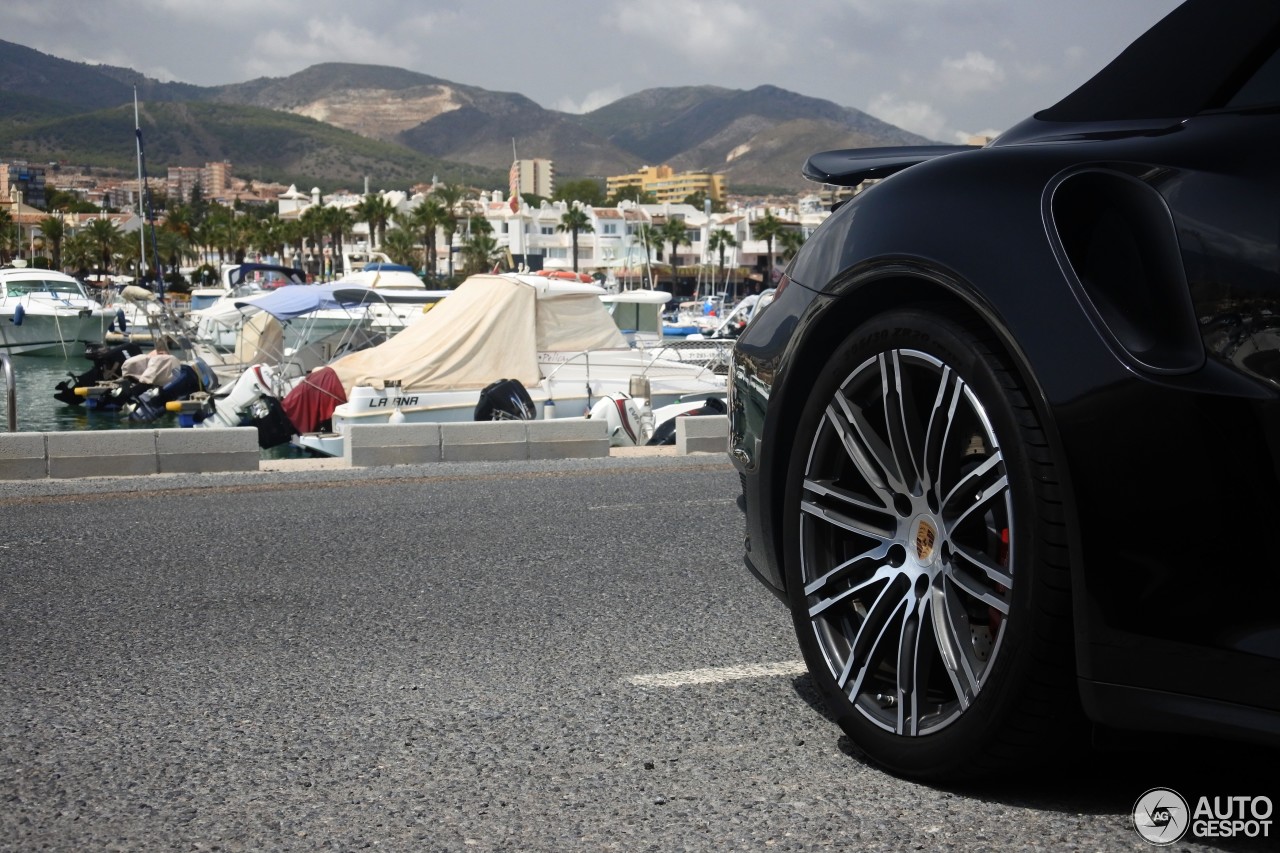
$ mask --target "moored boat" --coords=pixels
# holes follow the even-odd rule
[[[71,276],[50,270],[14,266],[0,269],[0,350],[13,354],[42,355],[66,357],[80,352],[86,343],[100,343],[115,314],[89,295],[81,282]]]

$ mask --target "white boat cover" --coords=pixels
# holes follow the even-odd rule
[[[476,275],[467,279],[450,296],[382,345],[346,355],[330,364],[349,396],[356,384],[380,388],[397,381],[405,390],[450,390],[481,389],[499,379],[517,379],[529,388],[541,382],[538,352],[575,352],[605,349],[627,349],[627,344],[600,299],[601,289],[592,285],[513,275]]]

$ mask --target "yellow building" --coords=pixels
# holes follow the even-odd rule
[[[658,203],[670,202],[677,203],[682,202],[689,196],[696,193],[703,193],[715,203],[722,203],[725,195],[723,176],[719,174],[700,172],[675,173],[668,165],[654,167],[644,166],[638,172],[619,176],[611,176],[606,179],[607,194],[611,196],[621,189],[629,187],[639,187],[643,192],[650,193]]]

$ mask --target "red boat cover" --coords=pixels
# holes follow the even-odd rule
[[[335,408],[347,400],[344,389],[335,372],[327,366],[313,371],[304,378],[301,383],[289,392],[282,402],[283,411],[300,434],[317,431],[321,423],[329,420]]]

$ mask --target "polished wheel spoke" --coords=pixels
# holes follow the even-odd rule
[[[1010,588],[1013,583],[1013,578],[1007,566],[1002,565],[986,554],[974,551],[964,546],[958,546],[953,552],[953,558],[957,557],[984,574],[991,583]]]
[[[845,581],[849,573],[849,569],[865,559],[874,559],[868,554],[843,563],[817,580],[806,585],[805,592],[810,599],[817,599],[810,607],[809,614],[812,618],[818,616],[834,605],[860,596],[878,584],[884,584],[897,574],[897,570],[884,566],[877,569],[870,578],[847,587],[836,585]]]
[[[944,449],[950,439],[965,386],[949,367],[944,366],[938,385],[938,390],[931,412],[925,439],[925,455],[922,474],[922,486],[926,493],[942,486],[942,462]]]
[[[919,493],[924,442],[919,413],[916,406],[910,377],[904,372],[899,351],[880,356],[881,377],[881,393],[884,401],[885,429],[890,449],[890,456],[898,473],[897,480],[904,494]]]
[[[935,638],[939,655],[961,710],[966,709],[979,690],[979,680],[972,657],[971,636],[968,616],[957,599],[945,585],[934,584],[931,606]]]
[[[974,512],[986,509],[988,504],[998,497],[1004,496],[1008,489],[1008,479],[1003,473],[1003,456],[997,451],[965,476],[945,498],[944,505],[949,513],[959,507],[958,515],[947,517],[948,528],[959,529]]]
[[[872,653],[881,648],[886,636],[894,633],[894,624],[905,605],[904,599],[889,584],[885,587],[876,598],[852,638],[846,666],[838,681],[839,686],[854,700],[863,690],[863,686],[871,669],[877,665],[879,658]]]
[[[903,620],[899,643],[898,678],[898,717],[895,730],[900,734],[918,735],[921,715],[925,712],[923,693],[929,682],[933,656],[927,644],[929,598],[925,597],[913,599],[910,615]]]
[[[891,505],[892,495],[906,493],[906,488],[895,468],[891,448],[873,429],[863,413],[849,402],[842,393],[837,393],[834,400],[836,405],[827,409],[827,417],[835,428],[849,456],[867,482],[875,491],[888,499],[886,505]]]
[[[981,573],[989,584],[1001,586],[1007,589],[1012,587],[1013,579],[1007,568],[999,565],[987,555],[974,552],[964,547],[958,547],[953,552],[953,564],[958,560]],[[950,576],[963,588],[974,590],[975,597],[984,597],[975,591],[982,589],[980,580],[975,577],[971,578],[971,573],[962,567],[953,565]],[[1003,606],[1007,608],[1007,604],[988,602],[997,607]]]

